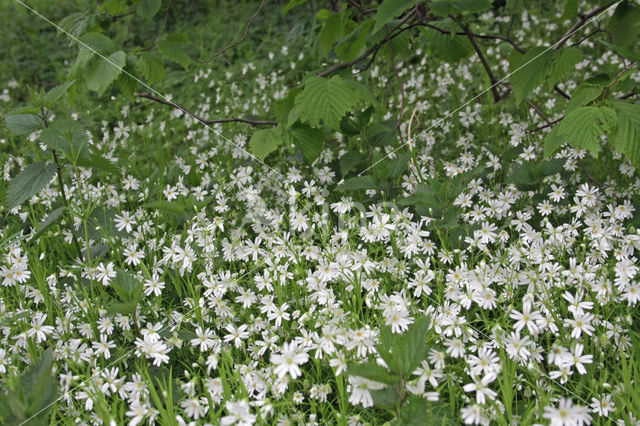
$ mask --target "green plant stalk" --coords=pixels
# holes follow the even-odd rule
[[[57,178],[59,189],[60,190],[67,217],[67,226],[72,235],[73,243],[77,251],[79,258],[83,263],[84,260],[80,246],[78,241],[72,230],[73,225],[72,218],[69,208],[69,205],[64,188],[64,184],[62,178],[62,167],[59,162],[55,149],[52,150],[53,157],[57,167]]]

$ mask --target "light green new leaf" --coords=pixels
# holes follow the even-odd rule
[[[640,105],[619,101],[612,101],[613,107],[617,113],[618,121],[616,134],[613,140],[614,147],[625,156],[634,166],[638,170],[640,170]]]
[[[550,66],[551,70],[547,82],[548,87],[551,88],[557,83],[571,73],[575,69],[575,65],[583,59],[583,55],[581,50],[575,47],[570,47],[561,50],[557,56],[553,60]]]
[[[600,147],[600,137],[614,127],[616,122],[616,113],[612,108],[604,107],[587,106],[578,108],[568,113],[558,126],[558,136],[570,143],[573,147],[586,149],[590,151],[597,157]]]
[[[579,107],[583,106],[588,104],[600,96],[603,90],[603,88],[599,86],[592,85],[587,83],[582,83],[573,91],[565,112],[568,113]]]
[[[553,56],[553,52],[546,47],[540,46],[529,50],[524,56],[515,50],[510,58],[510,71],[512,74],[510,77],[510,82],[518,104],[543,82],[549,70],[549,63]]]
[[[118,268],[116,271],[116,276],[111,283],[111,286],[123,302],[137,302],[142,292],[143,287],[137,278],[130,273],[124,270]]]
[[[174,43],[168,40],[163,40],[158,43],[158,47],[161,53],[168,59],[182,66],[187,71],[191,62],[190,58],[184,51],[181,47]]]
[[[149,20],[157,13],[160,8],[161,4],[161,0],[141,0],[138,5],[137,12],[140,16],[148,20]]]
[[[374,34],[387,23],[394,19],[397,16],[401,14],[411,7],[412,7],[423,0],[384,0],[381,5],[377,8],[377,12],[375,18],[375,25],[373,31]]]
[[[38,162],[28,166],[11,180],[8,186],[7,193],[7,209],[10,210],[37,194],[50,183],[56,173],[57,169],[56,165],[52,163]]]
[[[109,56],[106,61],[100,57],[86,75],[86,83],[89,90],[95,91],[100,95],[113,83],[121,72],[126,62],[126,54],[122,51],[117,51]]]
[[[5,116],[5,123],[8,129],[12,134],[17,135],[23,135],[28,134],[34,131],[42,128],[44,124],[43,120],[37,116],[33,114],[17,114],[15,115],[11,115]]]
[[[265,129],[256,131],[251,138],[249,142],[250,152],[263,161],[267,156],[278,148],[282,143],[282,136],[279,128],[273,129]]]
[[[59,99],[63,96],[66,92],[75,82],[75,80],[71,80],[61,85],[55,87],[46,93],[44,97],[44,103],[47,108],[49,108]]]
[[[324,58],[329,52],[334,44],[340,37],[342,33],[344,25],[343,22],[343,17],[342,13],[334,13],[327,18],[319,35],[319,43],[320,53]]]
[[[340,121],[360,100],[360,95],[356,92],[339,76],[334,76],[330,79],[313,76],[306,80],[303,92],[296,96],[295,101],[295,107],[302,121],[314,127],[320,126],[321,122],[326,126],[333,129],[339,129]]]

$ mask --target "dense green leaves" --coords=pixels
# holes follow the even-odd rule
[[[152,54],[147,52],[143,52],[139,57],[138,62],[138,66],[143,76],[148,84],[152,84],[164,80],[165,76],[165,71],[163,61],[156,56]]]
[[[430,49],[432,54],[439,58],[449,62],[456,62],[467,57],[473,53],[473,47],[466,36],[445,34],[434,30],[426,29],[422,31],[428,36],[428,46]]]
[[[105,59],[100,58],[87,73],[85,79],[88,89],[96,92],[100,95],[114,82],[120,73],[121,73],[126,61],[126,54],[122,51],[118,51],[108,56],[105,61]]]
[[[160,51],[167,59],[176,63],[182,66],[186,71],[191,63],[191,59],[179,45],[179,44],[174,42],[169,39],[165,39],[158,43],[158,47]]]
[[[283,142],[281,131],[278,127],[274,129],[264,129],[256,131],[251,138],[249,142],[250,152],[263,161],[267,156],[278,148]]]
[[[43,120],[36,115],[32,114],[16,114],[14,115],[9,115],[5,116],[5,123],[8,129],[12,134],[17,135],[23,135],[28,134],[36,130],[41,129],[44,125]]]
[[[313,76],[306,80],[303,92],[296,96],[295,101],[295,107],[302,121],[314,127],[322,126],[323,125],[333,129],[339,129],[341,119],[362,99],[361,95],[356,91],[339,76],[336,75],[329,79]]]
[[[150,19],[159,11],[161,4],[161,0],[140,0],[137,9],[137,13],[142,17],[146,19]]]
[[[551,67],[547,82],[548,87],[551,88],[557,83],[571,73],[574,69],[576,64],[584,58],[581,50],[575,47],[570,47],[561,50],[553,60],[550,66]]]
[[[6,203],[9,210],[14,208],[38,193],[48,185],[56,174],[57,168],[53,163],[38,162],[28,166],[10,181],[7,191]]]

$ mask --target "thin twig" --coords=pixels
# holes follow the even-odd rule
[[[528,131],[530,133],[536,132],[542,130],[546,128],[551,127],[555,124],[559,123],[565,117],[563,116],[559,117],[559,118],[549,122],[546,124],[535,128]]]
[[[471,32],[472,36],[475,38],[481,39],[498,40],[506,42],[510,44],[519,52],[524,54],[525,50],[518,45],[514,40],[508,37],[499,35],[485,34],[479,34]],[[422,25],[435,30],[441,33],[449,35],[451,34],[451,32],[436,26],[429,23],[422,23]],[[456,32],[455,35],[462,35],[467,36],[467,32]]]
[[[579,21],[574,24],[561,38],[553,47],[556,50],[560,49],[571,37],[577,31],[583,26],[593,17],[597,15],[601,12],[609,8],[614,5],[619,3],[619,0],[611,3],[605,6],[598,7],[592,10],[584,15],[579,15]]]
[[[532,109],[548,124],[550,124],[550,122],[548,118],[540,108],[530,100],[527,98],[523,99],[530,107]]]
[[[225,55],[227,51],[237,46],[247,39],[251,25],[252,25],[259,14],[262,10],[265,4],[265,0],[262,0],[257,10],[250,19],[246,25],[244,33],[240,39],[221,50],[209,58],[205,60],[195,60],[196,62],[203,63],[207,63],[211,61],[217,57],[221,55]]]
[[[136,96],[152,100],[152,101],[173,107],[182,111],[193,118],[207,125],[221,123],[227,123],[236,122],[248,124],[253,126],[266,125],[277,126],[277,121],[271,120],[257,120],[242,118],[235,118],[237,117],[209,120],[205,119],[194,113],[188,110],[180,104],[157,97],[148,93],[137,93]]]
[[[564,97],[568,100],[572,99],[571,98],[571,96],[569,95],[561,89],[558,85],[559,84],[555,84],[554,86],[554,90]]]
[[[473,34],[469,29],[469,25],[462,22],[452,15],[449,15],[450,18],[460,26],[471,43],[479,58],[490,80],[491,86],[491,91],[493,95],[494,102],[498,102],[501,98],[501,95],[498,91],[497,86],[498,80],[493,73],[488,62],[476,40]]]
[[[623,74],[624,74],[628,71],[636,67],[640,64],[639,62],[635,62],[621,70],[612,82],[603,89],[602,98],[603,99],[605,98],[608,90],[609,89],[615,85]]]

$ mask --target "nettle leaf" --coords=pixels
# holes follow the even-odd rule
[[[102,95],[107,88],[113,83],[121,72],[126,62],[126,54],[122,51],[118,51],[108,56],[107,60],[100,58],[87,73],[85,78],[88,89],[98,93],[98,95]]]
[[[586,149],[590,151],[597,157],[600,147],[600,137],[616,125],[616,113],[612,108],[604,107],[587,106],[578,108],[568,113],[558,126],[558,136],[568,142],[574,147]]]
[[[617,126],[617,131],[613,140],[613,144],[618,151],[625,155],[628,160],[632,163],[637,170],[640,170],[640,105],[619,101],[613,101],[612,105],[617,114],[618,121]]]
[[[165,70],[163,61],[156,56],[152,54],[147,52],[143,52],[140,56],[137,64],[139,68],[141,73],[147,81],[148,84],[152,84],[164,80],[165,76]]]
[[[160,51],[167,59],[176,63],[180,65],[187,71],[190,64],[191,63],[191,59],[178,44],[174,43],[167,39],[158,42],[158,47]]]
[[[511,71],[510,82],[515,96],[518,103],[522,102],[529,94],[543,82],[549,70],[549,63],[553,56],[553,52],[544,46],[540,46],[531,49],[523,55],[515,50],[510,57],[510,73]]]
[[[269,154],[273,152],[282,144],[283,140],[280,128],[276,128],[274,129],[265,129],[256,131],[251,138],[249,142],[250,152],[263,161]]]
[[[314,76],[305,81],[303,92],[296,96],[295,101],[295,107],[302,121],[314,127],[318,127],[323,124],[328,127],[334,129],[339,129],[341,119],[361,100],[361,96],[348,85],[341,77],[336,75],[329,79]]]
[[[423,1],[421,0],[384,0],[377,10],[375,18],[375,25],[373,31],[374,34],[387,23],[393,20],[396,16],[400,15],[408,9]]]
[[[69,88],[74,84],[76,80],[74,79],[63,84],[55,87],[46,93],[44,97],[44,105],[49,108],[66,93]]]
[[[575,47],[569,47],[561,50],[557,56],[553,59],[549,76],[547,82],[548,87],[551,88],[557,83],[572,72],[575,68],[575,65],[583,59],[583,55],[581,50]]]
[[[85,128],[75,121],[70,119],[55,120],[48,128],[43,129],[40,138],[42,142],[50,148],[60,151],[70,158],[74,158],[81,154],[84,148],[88,143],[88,137],[86,133]],[[75,154],[73,157],[71,153]]]
[[[399,382],[400,378],[388,372],[388,370],[372,361],[351,366],[347,369],[347,374],[351,376],[359,376],[373,381],[390,385],[394,385]]]
[[[54,163],[38,162],[28,166],[11,180],[8,186],[7,193],[7,209],[10,210],[37,194],[49,184],[57,172],[57,168]]]
[[[58,221],[64,212],[64,207],[60,207],[51,212],[40,224],[37,229],[35,234],[33,235],[32,239],[35,240],[45,231],[52,225]]]
[[[13,115],[9,115],[5,116],[5,123],[8,129],[12,134],[17,135],[23,135],[28,134],[43,127],[44,123],[42,119],[36,115],[32,114],[17,114]]]
[[[126,303],[132,302],[136,302],[141,295],[143,287],[137,278],[127,271],[120,269],[116,269],[116,277],[111,281],[111,286],[122,301]]]
[[[137,10],[138,15],[148,20],[149,20],[159,11],[161,4],[161,0],[140,0]]]

